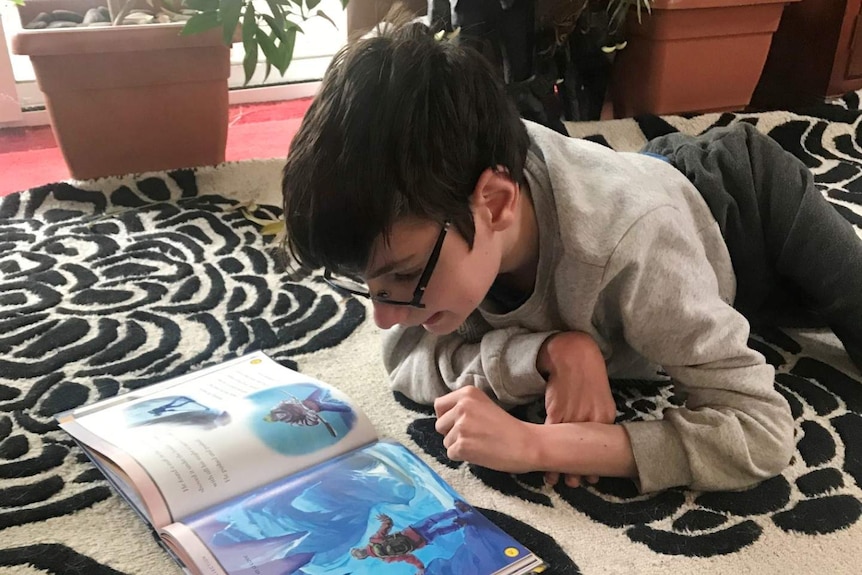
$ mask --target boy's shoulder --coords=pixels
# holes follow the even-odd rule
[[[680,225],[691,224],[696,230],[712,220],[712,215],[699,193],[684,175],[666,161],[640,153],[618,152],[598,143],[576,138],[566,137],[541,126],[526,124],[531,141],[526,167],[536,208],[543,225],[558,229],[563,248],[567,252],[576,251],[579,259],[602,266],[625,234],[645,215],[658,210],[679,221]]]

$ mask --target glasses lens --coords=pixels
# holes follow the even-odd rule
[[[328,279],[331,285],[342,290],[352,293],[368,294],[368,289],[365,284],[345,276],[332,274]]]

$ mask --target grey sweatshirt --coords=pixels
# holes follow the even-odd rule
[[[643,154],[619,153],[592,142],[564,137],[538,125],[527,123],[532,144],[524,167],[540,230],[538,271],[533,294],[516,309],[502,313],[487,299],[456,333],[439,338],[418,327],[389,329],[384,338],[384,362],[394,389],[421,403],[431,403],[438,396],[467,385],[478,386],[505,406],[533,401],[543,395],[546,382],[536,370],[536,358],[543,341],[554,332],[576,330],[590,334],[603,352],[611,378],[656,378],[659,368],[672,378],[676,392],[685,398],[684,406],[666,409],[661,419],[622,423],[629,434],[643,492],[681,485],[706,490],[742,488],[779,473],[788,463],[794,448],[793,423],[788,404],[773,388],[774,371],[759,354],[748,347],[749,323],[733,307],[735,280],[730,258],[717,224],[701,196],[685,176],[668,163]]]

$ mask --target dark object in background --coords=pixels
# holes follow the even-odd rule
[[[458,40],[476,49],[492,62],[498,70],[516,107],[523,118],[542,124],[564,134],[568,134],[562,121],[586,121],[599,119],[610,79],[613,50],[623,46],[621,25],[612,24],[606,0],[429,0],[428,7],[429,22],[433,30],[458,31]]]
[[[591,2],[578,18],[576,27],[569,37],[567,45],[557,52],[557,60],[562,60],[563,80],[559,87],[559,91],[563,104],[564,117],[568,121],[592,121],[599,120],[610,81],[614,52],[625,47],[623,22],[613,23],[604,3]]]

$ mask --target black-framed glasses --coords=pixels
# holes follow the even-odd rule
[[[399,306],[408,306],[422,309],[426,307],[421,302],[423,296],[437,263],[450,223],[447,219],[443,224],[432,251],[419,279],[410,301],[405,301],[389,299],[387,291],[381,292],[375,295],[371,294],[365,285],[351,279],[340,276],[334,276],[329,269],[325,269],[323,278],[326,283],[339,290],[385,304]]]

